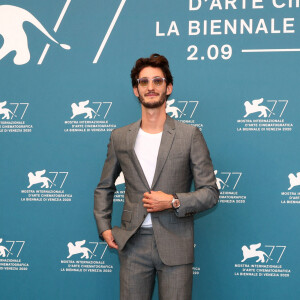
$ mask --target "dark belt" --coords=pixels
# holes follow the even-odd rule
[[[144,227],[140,227],[138,231],[137,230],[137,234],[148,235],[153,235],[154,231],[153,233],[153,228],[151,227],[148,228]]]

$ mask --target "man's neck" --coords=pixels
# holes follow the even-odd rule
[[[149,109],[142,106],[142,116],[141,129],[146,132],[152,134],[159,133],[163,131],[164,124],[166,120],[166,116],[165,105],[162,106],[154,109]]]

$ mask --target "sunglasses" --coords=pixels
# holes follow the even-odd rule
[[[148,77],[145,77],[137,79],[138,84],[143,87],[147,87],[149,83],[149,80],[151,80],[153,84],[153,85],[157,86],[161,86],[166,79],[161,77],[155,77],[151,79],[147,78]]]

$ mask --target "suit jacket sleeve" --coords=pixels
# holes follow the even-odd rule
[[[219,191],[217,187],[212,163],[208,149],[206,143],[202,134],[199,129],[195,127],[192,139],[190,157],[190,166],[193,176],[195,187],[195,191],[187,193],[177,193],[181,205],[175,214],[179,217],[183,217],[192,215],[210,208],[217,204],[219,195]]]
[[[94,214],[96,221],[100,238],[102,239],[102,232],[106,230],[111,229],[111,218],[113,203],[113,199],[116,189],[115,185],[115,181],[121,171],[121,168],[115,153],[114,145],[113,140],[113,132],[112,132],[108,146],[107,156],[104,164],[100,181],[95,190],[94,195]]]

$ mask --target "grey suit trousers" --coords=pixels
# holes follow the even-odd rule
[[[192,269],[192,264],[188,264],[173,266],[168,266],[163,263],[159,256],[155,239],[152,228],[140,228],[138,232],[131,237],[122,251],[119,251],[120,267],[120,300],[150,300],[152,296],[156,274],[158,277],[159,300],[190,300],[192,293],[192,284],[193,280]]]

